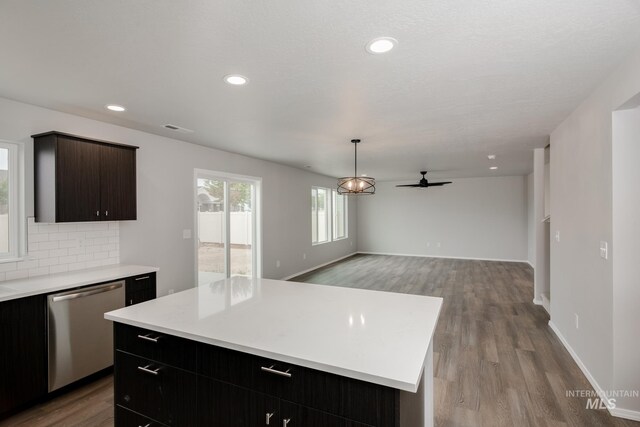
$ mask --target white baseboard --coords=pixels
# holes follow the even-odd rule
[[[550,301],[546,294],[543,293],[541,296],[541,300],[543,308],[547,311],[548,314],[550,314]]]
[[[535,268],[534,264],[532,264],[529,260],[525,261],[531,266],[531,268],[535,270]]]
[[[398,253],[377,252],[363,251],[359,251],[356,253],[361,254],[375,255],[398,256],[411,257],[432,258],[454,259],[469,260],[489,261],[504,262],[527,263],[529,262],[526,260],[506,259],[486,258],[464,257],[445,256],[437,255],[408,254]]]
[[[290,279],[312,271],[321,268],[325,266],[339,261],[357,254],[359,252],[353,252],[351,253],[346,255],[330,261],[317,265],[313,267],[282,278],[281,280],[285,281]]]
[[[562,334],[555,324],[550,320],[548,323],[550,327],[570,354],[576,363],[592,386],[594,390],[606,405],[610,413],[615,416],[612,411],[611,404],[606,396],[605,392],[576,353]]]
[[[623,418],[636,421],[640,421],[640,411],[626,410],[628,409],[618,408],[611,408],[613,409],[609,409],[609,411],[611,415],[616,417]]]
[[[535,305],[539,305],[542,306],[542,304],[543,304],[541,299],[534,298],[533,301],[533,302]]]

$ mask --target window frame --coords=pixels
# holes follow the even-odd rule
[[[332,195],[331,199],[332,205],[332,240],[335,241],[343,240],[348,238],[348,197],[344,195],[339,194],[336,189],[332,189]],[[344,226],[344,236],[336,236],[337,210],[337,204],[336,202],[338,197],[341,197],[343,201],[343,207],[342,218]]]
[[[311,213],[312,217],[311,228],[311,240],[312,246],[320,245],[338,241],[348,239],[348,199],[345,195],[340,195],[344,201],[344,210],[343,214],[344,218],[344,236],[340,237],[335,237],[336,222],[335,201],[338,194],[336,190],[330,188],[318,186],[311,186]],[[314,233],[318,237],[318,220],[317,197],[317,190],[322,190],[326,192],[326,206],[325,206],[327,213],[327,239],[322,241],[314,240]],[[315,212],[316,225],[314,231],[314,221],[313,223],[314,210]]]
[[[0,263],[13,262],[23,260],[25,256],[26,248],[26,228],[25,205],[25,180],[24,175],[25,163],[24,144],[17,142],[0,139],[0,149],[8,149],[8,172],[7,176],[8,182],[8,193],[7,197],[9,221],[8,224],[8,252],[4,253],[0,253]]]
[[[206,169],[194,168],[193,182],[194,224],[194,255],[195,287],[200,286],[198,279],[199,268],[198,257],[198,242],[199,238],[198,213],[198,179],[205,179],[224,181],[224,198],[225,204],[224,213],[225,217],[224,222],[224,227],[225,243],[230,240],[230,231],[227,226],[230,222],[228,218],[230,211],[228,203],[229,197],[229,184],[235,182],[247,183],[253,185],[252,198],[252,226],[254,231],[252,249],[252,278],[262,278],[263,268],[262,232],[263,228],[262,219],[262,177],[258,177],[211,170]],[[230,246],[225,245],[225,275],[229,278],[231,277],[230,270]]]
[[[326,240],[318,240],[314,241],[313,238],[314,233],[313,224],[313,219],[312,220],[312,228],[311,232],[312,236],[312,245],[319,245],[331,242],[332,241],[331,210],[331,190],[324,187],[312,186],[311,193],[311,212],[313,217],[314,211],[314,205],[316,206],[315,210],[316,230],[316,240],[319,234],[319,222],[318,218],[319,211],[317,207],[318,191],[321,190],[325,192],[325,212],[327,213],[325,221],[326,229]],[[314,191],[316,192],[314,200]]]

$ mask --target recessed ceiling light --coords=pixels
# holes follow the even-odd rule
[[[237,74],[230,74],[232,75],[227,75],[224,77],[224,81],[229,84],[238,86],[241,85],[248,83],[248,79],[244,76]]]
[[[104,107],[107,109],[111,111],[118,112],[122,112],[126,111],[126,108],[120,105],[114,104],[108,104]]]
[[[492,170],[496,170],[499,168],[496,166],[491,166],[490,169]]]
[[[381,37],[372,40],[366,45],[366,49],[368,53],[375,54],[379,54],[386,53],[393,49],[397,43],[396,39],[389,37]]]
[[[492,154],[491,154],[487,156],[489,160],[494,160],[496,159],[496,155]]]
[[[367,174],[363,174],[360,176],[364,177],[367,177]]]

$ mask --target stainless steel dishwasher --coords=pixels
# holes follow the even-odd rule
[[[125,306],[125,280],[116,282],[81,288],[48,296],[48,364],[49,370],[48,389],[52,391],[113,365],[113,337],[112,322],[104,320],[104,313]]]

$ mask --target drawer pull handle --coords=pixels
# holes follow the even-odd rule
[[[286,371],[281,371],[274,369],[274,365],[272,365],[269,367],[262,366],[261,369],[262,371],[281,376],[283,376],[291,379],[292,375],[289,371],[290,369]]]
[[[288,425],[291,420],[292,419],[284,419],[282,425],[284,427],[288,427]]]
[[[135,278],[136,281],[145,280],[150,278],[150,276],[145,276],[141,277]]]
[[[152,334],[143,335],[139,335],[141,334],[137,335],[138,338],[156,343],[157,343],[160,337],[161,336],[155,337],[156,338],[149,336]]]
[[[160,368],[153,369],[149,369],[149,367],[152,365],[147,365],[145,366],[138,366],[137,369],[146,373],[148,373],[154,375],[158,375],[159,373]]]
[[[151,425],[151,423],[149,423],[143,426],[141,425],[138,426],[141,427],[150,427]]]
[[[266,413],[266,425],[270,425],[270,419],[273,417],[274,413]]]

